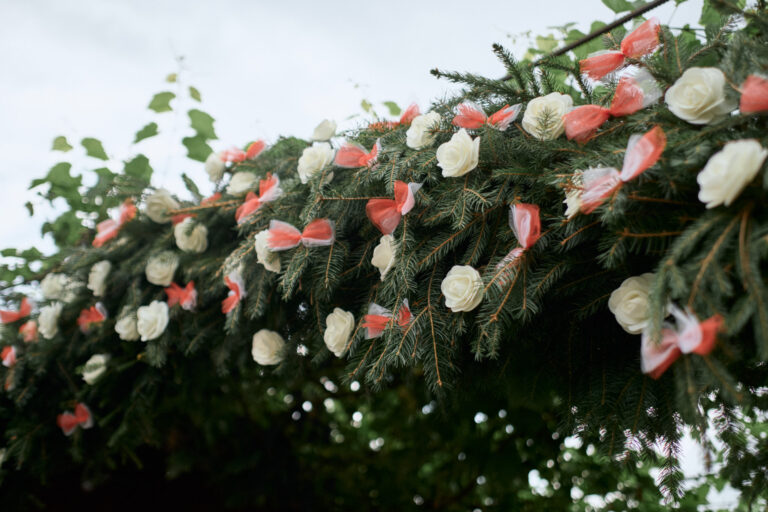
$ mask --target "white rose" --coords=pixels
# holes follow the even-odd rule
[[[95,354],[86,362],[83,370],[82,377],[85,382],[90,385],[94,384],[97,380],[106,370],[106,365],[109,359],[109,355],[105,354]]]
[[[96,297],[103,296],[106,290],[106,279],[111,270],[112,264],[107,260],[103,260],[93,265],[90,270],[88,279],[87,288],[91,290]]]
[[[237,172],[231,178],[226,190],[228,194],[235,196],[241,196],[246,194],[247,192],[255,187],[258,181],[257,177],[254,173],[248,172]]]
[[[257,261],[264,266],[266,270],[273,272],[280,272],[281,266],[279,254],[275,252],[270,251],[267,245],[268,230],[263,230],[256,235],[255,240],[255,248],[257,256]]]
[[[171,221],[171,217],[168,212],[179,208],[180,204],[175,200],[167,190],[163,189],[158,189],[146,199],[145,206],[145,213],[151,220],[157,223],[167,223]]]
[[[451,269],[441,283],[441,290],[445,298],[446,306],[454,312],[459,312],[470,311],[474,309],[479,305],[483,298],[483,281],[478,271],[470,266],[455,265]]]
[[[115,326],[115,330],[121,340],[128,341],[135,341],[141,338],[137,328],[137,319],[136,312],[127,306],[125,306],[122,311],[120,316],[116,322]]]
[[[301,153],[297,170],[299,174],[299,178],[303,184],[308,182],[314,175],[323,170],[325,166],[333,162],[333,148],[326,142],[316,142],[311,146],[305,149]]]
[[[544,96],[538,97],[532,100],[528,103],[521,123],[523,128],[534,137],[540,140],[553,140],[560,136],[564,131],[564,124],[562,116],[570,112],[573,106],[573,101],[571,96],[554,92]]]
[[[204,166],[205,171],[209,176],[210,181],[216,183],[222,179],[226,166],[225,162],[221,159],[217,153],[213,152],[207,157]]]
[[[337,307],[326,318],[326,329],[324,333],[324,341],[328,349],[336,355],[336,357],[341,357],[345,349],[351,335],[354,329],[355,322],[353,314]]]
[[[726,100],[725,94],[726,78],[722,71],[716,68],[709,67],[705,68],[693,67],[686,70],[683,74],[667,91],[665,95],[665,101],[670,111],[681,119],[693,124],[710,124],[720,120],[737,107],[735,102]]]
[[[137,311],[137,329],[142,341],[146,341],[154,339],[158,337],[164,332],[169,320],[167,303],[162,301],[152,301],[149,305],[139,307]]]
[[[431,132],[439,126],[441,119],[440,115],[436,112],[429,112],[429,113],[415,117],[412,122],[406,133],[406,144],[409,148],[418,149],[431,145],[435,141],[437,134]]]
[[[335,135],[337,125],[333,120],[324,119],[321,123],[316,126],[313,132],[312,140],[317,141],[327,141]]]
[[[436,156],[438,164],[442,169],[442,173],[443,177],[461,177],[477,167],[479,159],[480,136],[473,140],[469,135],[466,130],[462,128],[456,133],[452,137],[449,141],[440,145],[436,152]]]
[[[697,176],[697,181],[700,185],[699,200],[705,203],[707,208],[712,208],[722,204],[729,206],[741,192],[755,177],[766,159],[768,152],[759,142],[753,139],[727,142],[722,150],[712,155],[704,168]]]
[[[380,277],[383,282],[387,273],[393,266],[396,260],[395,254],[397,248],[393,235],[383,235],[380,239],[379,243],[374,249],[371,264],[379,269],[380,273]]]
[[[58,321],[63,307],[62,303],[57,302],[55,303],[41,308],[38,318],[38,331],[45,339],[52,339],[58,332]]]
[[[640,334],[649,323],[649,293],[655,275],[651,273],[646,273],[639,276],[631,277],[623,281],[619,288],[611,293],[608,303],[609,310],[615,315],[617,321],[627,333]]]
[[[207,239],[208,231],[205,225],[196,222],[190,217],[188,217],[174,227],[174,234],[177,247],[185,252],[198,253],[204,252],[208,246],[208,241]]]
[[[160,286],[169,286],[173,279],[174,274],[178,266],[179,262],[178,257],[171,251],[163,251],[149,259],[145,268],[146,279],[151,283]]]
[[[253,360],[262,365],[275,365],[281,362],[284,357],[283,352],[285,345],[285,341],[279,333],[266,329],[262,329],[253,336],[252,352]]]
[[[51,300],[61,300],[65,302],[70,302],[74,297],[78,287],[82,285],[65,274],[55,273],[50,273],[44,277],[40,283],[40,287],[44,298]]]

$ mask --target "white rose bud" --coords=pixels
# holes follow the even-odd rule
[[[757,140],[750,139],[727,142],[722,150],[712,155],[703,170],[698,174],[697,178],[700,188],[698,199],[705,203],[707,208],[712,208],[722,204],[729,206],[741,192],[755,177],[766,159],[768,152]]]
[[[65,274],[55,273],[50,273],[44,277],[40,283],[40,287],[44,298],[51,300],[61,300],[65,302],[70,302],[76,294],[77,288],[82,285]]]
[[[263,230],[256,235],[255,240],[255,248],[257,256],[257,262],[261,264],[269,271],[278,273],[281,269],[281,264],[279,254],[275,252],[270,251],[267,245],[268,230]]]
[[[188,217],[174,227],[174,234],[177,247],[185,252],[196,253],[202,253],[207,249],[208,245],[207,235],[208,231],[205,225],[196,222],[190,217]]]
[[[111,270],[112,264],[107,260],[103,260],[93,265],[90,270],[88,279],[87,288],[90,289],[95,297],[99,297],[103,296],[106,290],[106,279]]]
[[[639,335],[648,324],[650,318],[649,305],[649,293],[655,275],[651,273],[646,273],[639,276],[631,277],[623,281],[619,288],[611,293],[608,303],[609,310],[615,315],[617,321],[626,332]]]
[[[736,103],[726,99],[725,94],[726,78],[722,71],[716,68],[708,67],[693,67],[686,70],[683,74],[667,91],[665,95],[665,101],[670,111],[679,118],[693,124],[710,124],[719,121],[736,108]]]
[[[146,215],[153,221],[157,223],[167,223],[171,221],[171,216],[168,212],[179,208],[180,204],[173,198],[167,190],[163,189],[158,189],[146,199],[145,210]]]
[[[52,339],[58,332],[58,322],[63,306],[60,302],[55,303],[41,308],[38,318],[38,331],[45,339]]]
[[[328,349],[335,354],[336,357],[341,357],[345,349],[351,335],[354,329],[355,322],[353,314],[336,307],[333,312],[326,317],[326,329],[324,333],[324,341]]]
[[[431,132],[439,126],[441,119],[440,115],[436,112],[429,112],[429,113],[415,117],[412,122],[406,133],[406,144],[409,148],[416,149],[420,149],[428,146],[435,142],[437,134]]]
[[[386,275],[393,266],[396,260],[395,254],[397,248],[393,235],[383,235],[380,239],[379,243],[374,249],[371,261],[372,265],[378,268],[380,272],[380,279],[383,281]]]
[[[139,307],[137,311],[137,329],[142,341],[146,341],[154,339],[158,337],[164,332],[169,320],[168,309],[167,303],[162,301],[152,301],[149,305]]]
[[[285,341],[279,333],[266,329],[262,329],[253,335],[252,354],[254,361],[261,365],[275,365],[279,363],[283,360],[284,356],[283,352],[285,347]]]
[[[221,180],[226,168],[225,162],[221,159],[217,153],[213,152],[207,157],[204,165],[205,171],[209,176],[210,181],[215,183]]]
[[[573,109],[573,101],[571,96],[555,92],[547,95],[535,98],[528,103],[521,123],[523,128],[534,137],[540,140],[553,140],[560,136],[564,131],[564,124],[562,117]]]
[[[298,165],[297,170],[301,183],[305,184],[316,174],[333,161],[334,155],[334,151],[329,143],[325,142],[320,142],[304,149],[301,156],[298,161]]]
[[[115,330],[121,340],[128,341],[136,341],[140,339],[140,335],[137,326],[137,319],[136,312],[129,307],[125,306],[115,324]]]
[[[106,366],[110,356],[106,354],[95,354],[86,362],[83,370],[82,377],[85,382],[90,385],[93,385],[97,380],[106,370]]]
[[[174,275],[179,263],[179,258],[171,251],[163,251],[149,259],[145,269],[146,278],[151,283],[160,286],[168,287],[173,280]]]
[[[249,191],[256,187],[258,180],[257,176],[253,173],[244,171],[235,173],[230,180],[226,190],[228,194],[235,196],[240,196],[244,195]]]
[[[441,283],[441,290],[445,298],[446,306],[454,312],[464,312],[473,310],[479,305],[483,298],[484,291],[482,278],[477,270],[470,266],[455,265],[451,269]]]
[[[324,119],[321,123],[316,126],[313,132],[312,140],[317,141],[327,141],[335,135],[337,125],[333,120]]]
[[[479,159],[480,136],[473,140],[469,135],[466,130],[462,128],[456,133],[452,137],[449,141],[440,145],[436,152],[436,156],[438,164],[442,169],[442,177],[461,177],[477,167]]]

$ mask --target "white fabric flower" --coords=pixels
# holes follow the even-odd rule
[[[163,189],[158,189],[146,199],[145,206],[145,213],[151,220],[157,223],[167,223],[171,221],[171,216],[168,212],[179,208],[180,204],[175,200],[167,190]]]
[[[59,302],[42,307],[38,317],[38,331],[45,339],[52,339],[58,332],[58,321],[62,311],[63,305]]]
[[[266,329],[262,329],[253,335],[252,354],[254,361],[261,365],[275,365],[279,363],[283,360],[284,356],[283,352],[285,347],[285,341],[279,333]]]
[[[226,169],[226,165],[216,152],[212,152],[207,158],[204,165],[205,172],[209,175],[209,180],[215,183],[221,180]]]
[[[178,256],[171,251],[164,251],[149,258],[145,270],[147,280],[151,283],[160,286],[169,286],[173,279],[174,274],[178,266],[179,262]]]
[[[383,235],[380,239],[379,243],[374,249],[371,264],[379,269],[380,273],[380,279],[383,281],[386,275],[393,266],[396,260],[396,252],[397,248],[394,237],[391,235]]]
[[[255,235],[255,248],[257,256],[257,262],[263,265],[266,270],[273,272],[280,272],[281,268],[280,258],[278,253],[270,251],[267,245],[268,230],[264,230]]]
[[[564,131],[564,124],[562,117],[573,109],[573,99],[568,95],[554,92],[547,95],[535,98],[528,103],[521,123],[526,132],[540,140],[553,140],[560,136]]]
[[[94,384],[97,380],[106,370],[106,366],[110,356],[106,354],[95,354],[86,362],[83,368],[82,378],[86,383],[90,385]]]
[[[698,196],[699,200],[705,203],[707,208],[712,208],[722,204],[729,206],[741,192],[755,177],[768,156],[768,152],[756,139],[734,141],[726,143],[722,150],[712,155],[703,170],[698,174],[697,178],[700,188]]]
[[[51,300],[61,300],[65,302],[70,302],[76,294],[77,289],[81,284],[65,274],[57,273],[50,273],[44,277],[40,283],[40,287],[44,298]]]
[[[137,311],[137,329],[142,341],[146,341],[154,339],[160,336],[165,330],[169,320],[169,310],[166,302],[160,301],[152,301],[149,305],[139,307]]]
[[[736,108],[736,103],[725,98],[726,77],[721,70],[711,67],[690,67],[682,75],[667,91],[665,95],[665,101],[670,111],[679,118],[693,124],[710,124],[719,121]]]
[[[313,132],[312,140],[317,141],[327,141],[333,137],[336,132],[337,125],[333,120],[324,119],[321,123],[316,126]]]
[[[106,290],[106,279],[110,272],[112,266],[111,262],[107,260],[103,260],[93,265],[90,270],[88,279],[87,288],[90,289],[95,297],[99,297],[103,296]]]
[[[451,137],[450,141],[444,143],[439,146],[436,152],[437,163],[442,169],[442,177],[461,177],[477,167],[479,159],[479,155],[480,137],[472,139],[466,130],[462,128]]]
[[[115,330],[121,340],[128,341],[136,341],[140,339],[140,335],[137,326],[137,319],[136,312],[128,306],[125,306],[117,320],[115,326]]]
[[[454,312],[461,312],[470,311],[474,309],[479,305],[483,298],[484,291],[482,278],[477,270],[470,266],[455,265],[451,269],[441,283],[441,290],[445,298],[446,306]]]
[[[208,245],[208,238],[207,240],[208,231],[205,225],[195,222],[192,217],[188,217],[174,227],[174,234],[177,247],[185,252],[196,253],[202,253],[207,249]]]
[[[609,310],[615,315],[617,321],[627,333],[640,334],[650,321],[649,301],[650,289],[655,275],[651,273],[645,273],[639,276],[630,277],[622,282],[619,288],[611,293],[608,303]]]
[[[231,178],[226,190],[228,194],[235,196],[240,196],[244,195],[249,191],[256,187],[258,180],[257,176],[253,173],[249,172],[237,172]]]
[[[440,115],[436,112],[429,112],[429,113],[417,116],[412,121],[410,126],[406,132],[406,144],[409,148],[416,149],[420,149],[430,145],[435,141],[437,134],[431,132],[439,126],[441,119]]]
[[[326,318],[326,329],[324,333],[324,342],[328,349],[336,355],[336,357],[341,357],[345,349],[351,335],[354,329],[355,322],[353,314],[337,307]]]
[[[334,155],[334,151],[329,143],[325,142],[314,143],[311,147],[304,148],[301,156],[298,161],[297,171],[302,184],[306,184],[312,177],[333,161]]]

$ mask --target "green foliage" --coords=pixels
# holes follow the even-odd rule
[[[97,139],[93,138],[86,138],[82,139],[81,144],[86,150],[86,155],[99,159],[104,160],[108,160],[108,157],[102,146],[101,142]]]
[[[67,142],[66,137],[62,136],[58,136],[53,140],[52,150],[64,152],[70,151],[73,147]]]
[[[146,125],[140,130],[136,134],[134,141],[134,143],[137,143],[144,139],[152,137],[158,134],[158,126],[156,122],[151,122]]]
[[[173,93],[168,91],[155,94],[149,104],[148,108],[158,113],[166,112],[173,110],[169,103],[177,96]]]

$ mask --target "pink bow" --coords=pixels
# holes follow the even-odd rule
[[[227,314],[233,310],[240,302],[242,298],[246,296],[244,281],[238,269],[225,276],[225,282],[229,290],[228,297],[222,301],[222,313]]]
[[[257,140],[249,145],[246,151],[244,151],[236,147],[232,147],[228,149],[224,150],[219,153],[219,158],[225,162],[234,163],[238,163],[256,158],[266,147],[266,143],[261,140]]]
[[[316,219],[309,223],[302,232],[290,224],[276,220],[271,220],[267,238],[267,246],[272,251],[281,251],[291,249],[301,244],[307,247],[329,246],[333,244],[335,237],[335,227],[334,222],[328,219],[323,218],[321,219]]]
[[[66,412],[57,416],[57,424],[66,436],[70,436],[75,430],[79,426],[84,429],[90,429],[93,425],[92,415],[88,407],[82,403],[78,403],[75,408],[74,413]]]
[[[601,52],[580,61],[580,72],[597,81],[622,66],[627,58],[637,59],[653,52],[659,46],[659,37],[660,23],[658,19],[654,17],[644,22],[623,39],[619,51]]]
[[[362,326],[366,328],[366,339],[376,338],[381,336],[392,318],[391,311],[372,302],[369,306],[368,314],[364,315],[364,320]],[[412,314],[410,310],[408,300],[404,299],[402,304],[398,310],[397,322],[400,327],[406,327],[412,320]]]
[[[17,354],[15,346],[5,346],[0,354],[0,358],[2,359],[2,365],[9,368],[15,365],[17,360]]]
[[[401,217],[411,211],[415,204],[415,194],[423,185],[419,183],[406,183],[396,179],[394,186],[394,191],[395,199],[374,198],[369,200],[366,205],[366,214],[373,224],[384,234],[391,234],[399,224]]]
[[[380,141],[378,139],[370,152],[366,152],[365,148],[356,144],[346,143],[337,151],[334,162],[336,166],[347,168],[357,168],[371,166],[376,163],[381,147]]]
[[[77,322],[81,332],[86,333],[89,331],[92,324],[103,322],[107,317],[107,311],[103,304],[100,302],[95,305],[87,309],[83,309],[78,317]]]
[[[208,197],[203,199],[200,204],[203,205],[211,204],[221,199],[222,195],[222,193],[221,192],[217,192],[212,195]]]
[[[393,129],[399,126],[410,125],[414,118],[420,115],[420,110],[417,104],[413,103],[403,112],[399,120],[400,121],[381,121],[372,123],[367,126],[369,130],[383,131]]]
[[[684,311],[674,305],[670,305],[670,312],[676,318],[676,329],[667,324],[661,331],[662,340],[657,344],[652,340],[648,330],[643,332],[641,346],[641,368],[643,373],[648,374],[654,379],[658,379],[674,362],[681,354],[695,353],[701,355],[709,354],[715,346],[717,332],[721,330],[723,323],[723,319],[720,315],[716,315],[702,322],[688,309]]]
[[[263,203],[273,201],[282,195],[282,190],[280,187],[280,181],[278,176],[267,173],[266,178],[259,181],[259,194],[258,196],[252,191],[248,193],[244,202],[236,211],[236,222],[239,224],[243,222],[260,208]]]
[[[452,123],[457,126],[468,129],[479,129],[485,124],[500,131],[505,131],[508,127],[517,117],[522,107],[521,103],[512,106],[506,105],[490,116],[487,116],[482,108],[474,102],[466,101],[461,104],[457,107],[458,113],[453,119]]]
[[[741,88],[740,111],[743,114],[748,114],[768,111],[768,78],[753,74],[747,77]]]
[[[32,307],[31,303],[25,296],[21,301],[19,311],[0,310],[0,323],[6,324],[15,322],[30,315]]]
[[[196,307],[197,301],[197,292],[194,286],[194,281],[191,281],[183,288],[172,282],[169,287],[165,288],[164,290],[168,297],[167,303],[170,308],[179,303],[181,308],[191,312]]]
[[[21,325],[19,332],[22,336],[23,341],[27,343],[37,341],[38,337],[38,329],[37,322],[33,320],[30,320]]]
[[[108,219],[101,222],[97,225],[97,234],[92,243],[93,247],[100,248],[108,241],[114,238],[118,235],[119,231],[125,223],[133,219],[136,215],[137,209],[133,203],[132,199],[128,198],[123,203],[120,208],[118,220]]]
[[[496,271],[502,273],[498,279],[498,284],[501,288],[508,284],[512,266],[516,265],[520,257],[537,242],[541,235],[541,230],[540,211],[538,206],[533,204],[519,203],[510,206],[509,221],[509,225],[516,237],[520,246],[513,249],[496,265]]]
[[[603,203],[605,199],[612,194],[625,183],[637,177],[658,161],[666,145],[666,136],[660,127],[656,126],[644,135],[635,134],[630,137],[625,155],[622,169],[620,173],[614,168],[605,168],[589,169],[583,173],[583,191],[581,197],[581,212],[586,214],[590,213]]]

